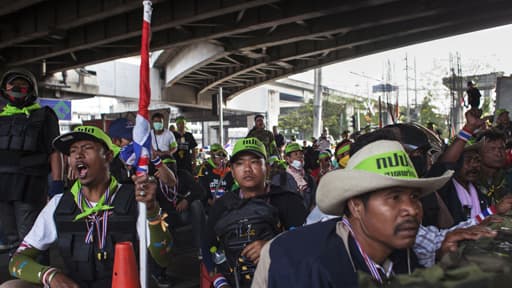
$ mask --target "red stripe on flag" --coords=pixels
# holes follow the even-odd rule
[[[149,111],[148,109],[150,101],[151,94],[149,78],[149,53],[150,23],[144,20],[143,23],[141,45],[141,58],[140,73],[139,96],[139,109],[138,113],[146,119],[149,120]]]

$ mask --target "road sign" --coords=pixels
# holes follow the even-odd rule
[[[53,109],[58,117],[59,120],[72,120],[71,105],[71,101],[69,100],[52,99],[40,98],[39,102],[41,106],[48,106]]]

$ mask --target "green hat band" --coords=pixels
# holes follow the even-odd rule
[[[367,158],[356,165],[353,169],[356,170],[360,170],[383,175],[398,178],[411,179],[418,178],[417,174],[408,155],[403,151],[398,150],[398,151],[389,152],[371,156],[372,157]]]
[[[262,142],[256,138],[247,138],[241,139],[237,141],[232,152],[233,157],[234,155],[242,151],[254,151],[259,153],[263,155],[262,156],[266,158],[266,150]]]
[[[114,146],[110,138],[104,131],[97,127],[93,126],[78,126],[72,131],[76,132],[80,132],[89,134],[102,141],[106,144],[109,149],[110,149]]]
[[[319,159],[329,158],[332,156],[327,152],[321,152],[319,155]]]
[[[336,152],[336,156],[338,156],[349,151],[350,147],[350,144],[346,144],[348,145],[345,145],[339,148]]]

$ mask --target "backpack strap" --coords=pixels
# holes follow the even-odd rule
[[[287,186],[287,172],[285,171],[281,171],[279,175],[280,175],[280,185],[281,189],[287,191],[289,190]]]

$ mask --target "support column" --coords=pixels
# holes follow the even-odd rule
[[[314,96],[313,119],[313,135],[316,139],[321,135],[322,127],[322,101],[321,76],[321,68],[314,69]]]

